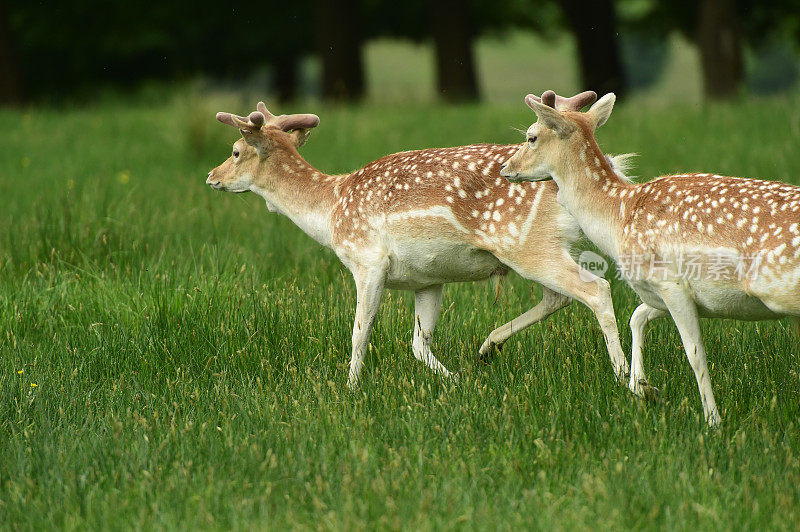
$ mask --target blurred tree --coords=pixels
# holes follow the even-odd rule
[[[654,0],[617,0],[626,13],[625,24],[651,35],[660,35],[663,39],[670,31],[677,30],[690,40],[696,43],[700,52],[705,95],[709,98],[726,98],[738,94],[744,78],[743,57],[745,44],[758,48],[777,33],[793,35],[795,42],[800,42],[800,11],[796,0],[680,0],[661,2]]]
[[[494,32],[501,32],[511,27],[516,27],[543,31],[549,29],[553,19],[552,0],[532,10],[530,0],[441,0],[407,0],[401,3],[390,3],[379,0],[361,0],[365,18],[366,38],[389,36],[410,39],[418,42],[431,38],[434,46],[437,86],[440,97],[449,101],[466,101],[478,99],[480,95],[475,54],[475,41],[479,36]]]
[[[298,95],[300,78],[300,67],[303,57],[316,51],[318,45],[312,34],[314,30],[314,3],[310,0],[294,0],[293,9],[275,10],[262,14],[259,18],[262,26],[257,33],[260,41],[256,49],[264,55],[264,59],[271,64],[273,71],[273,87],[277,99],[281,101],[290,101],[296,99]]]
[[[341,0],[335,3],[328,0],[317,0],[315,9],[316,17],[316,33],[319,53],[322,63],[322,95],[327,98],[353,100],[363,96],[365,86],[364,81],[361,47],[363,43],[359,4],[354,0]]]
[[[409,39],[419,42],[431,37],[434,47],[437,89],[441,98],[452,102],[474,100],[479,98],[474,51],[474,42],[478,35],[486,29],[486,20],[477,15],[484,0],[407,0],[398,4],[375,0],[361,0],[367,38],[390,36]]]
[[[726,98],[736,95],[743,79],[743,44],[736,0],[699,0],[697,8],[696,40],[700,53],[703,75],[705,95],[711,98]]]
[[[626,93],[626,84],[617,40],[616,15],[613,0],[593,0],[589,3],[582,0],[561,0],[561,4],[567,19],[577,41],[582,88],[596,91],[600,93],[615,92],[619,97]]]
[[[295,100],[298,92],[299,74],[299,56],[292,54],[287,54],[275,59],[273,63],[275,96],[277,100],[283,102]]]
[[[628,26],[639,32],[644,32],[666,39],[671,31],[677,30],[685,37],[697,45],[700,56],[705,95],[709,98],[720,98],[732,96],[737,93],[743,77],[740,12],[743,5],[752,0],[673,0],[669,2],[659,2],[655,0],[620,0],[624,10],[636,13],[626,19]]]
[[[453,102],[478,99],[479,94],[474,61],[474,45],[475,31],[471,18],[470,5],[460,0],[431,0],[429,4],[430,31],[433,38],[436,55],[437,84],[440,95],[446,100]]]
[[[151,5],[146,10],[134,3],[110,3],[99,0],[74,0],[68,5],[56,2],[27,2],[12,0],[8,7],[10,34],[16,39],[21,76],[34,95],[62,96],[66,93],[110,84],[127,85],[148,79],[181,79],[201,73],[220,78],[240,80],[249,78],[260,68],[271,64],[274,72],[274,88],[280,98],[289,99],[296,94],[298,63],[304,55],[314,50],[312,0],[294,0],[295,9],[266,13],[261,5],[246,3],[234,7],[217,3],[198,5],[197,1],[183,0]],[[9,34],[0,31],[0,41]]]
[[[8,19],[8,11],[6,6],[4,0],[0,0],[0,105],[15,104],[21,103],[23,96],[22,84],[18,68],[16,63],[17,59],[12,41]]]
[[[137,3],[72,0],[68,3],[51,0],[0,0],[0,102],[14,102],[23,96],[62,95],[112,84],[126,86],[148,79],[183,79],[200,74],[231,80],[256,79],[268,65],[272,70],[273,87],[281,99],[292,99],[297,93],[300,60],[316,50],[322,61],[322,96],[347,99],[359,98],[366,90],[360,49],[367,38],[391,36],[434,41],[437,77],[442,98],[468,101],[479,97],[474,42],[479,36],[518,27],[553,36],[568,26],[576,36],[583,86],[599,91],[625,92],[626,84],[616,33],[618,7],[622,23],[655,40],[676,29],[700,45],[707,94],[713,98],[737,93],[742,80],[742,49],[746,44],[755,47],[778,31],[794,36],[800,43],[800,11],[795,0],[594,0],[546,0],[533,4],[527,0],[407,0],[398,4],[377,0],[297,0],[279,6],[246,2],[233,5],[183,0],[148,5],[146,9]]]
[[[770,40],[754,46],[747,62],[746,75],[746,86],[751,93],[766,95],[789,91],[796,85],[800,74],[800,67],[796,50],[792,49],[790,42],[785,34],[777,34]]]
[[[669,42],[665,39],[642,31],[628,30],[621,34],[620,41],[621,54],[627,87],[630,91],[644,89],[652,86],[658,81],[662,74],[669,55]]]

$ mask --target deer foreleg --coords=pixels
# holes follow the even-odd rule
[[[352,389],[357,386],[370,337],[371,331],[381,300],[385,279],[385,268],[380,268],[354,274],[357,293],[357,303],[352,335],[352,350],[349,373],[348,386]]]
[[[562,269],[554,271],[547,279],[542,279],[543,284],[546,280],[550,287],[588,306],[594,314],[602,330],[609,355],[616,376],[620,381],[629,373],[629,366],[621,347],[609,284],[606,280],[599,278],[588,280],[582,279],[579,273],[579,266],[571,260],[568,264],[566,260]]]
[[[436,358],[431,351],[432,334],[440,313],[443,287],[438,285],[415,291],[415,324],[412,348],[415,358],[422,361],[436,373],[451,377],[451,372],[442,364]]]

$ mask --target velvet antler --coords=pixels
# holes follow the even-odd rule
[[[248,117],[241,116],[223,112],[219,112],[216,116],[217,120],[225,124],[242,129],[246,129],[257,130],[263,127],[274,127],[288,132],[297,129],[306,129],[316,127],[319,123],[319,116],[312,114],[297,114],[276,116],[270,113],[263,102],[259,102],[257,106],[257,111],[252,112]]]
[[[586,91],[567,98],[559,96],[551,90],[543,92],[541,98],[533,94],[529,94],[525,98],[526,103],[531,106],[530,101],[534,101],[543,104],[561,111],[580,111],[583,107],[593,104],[597,99],[597,94],[592,91]]]

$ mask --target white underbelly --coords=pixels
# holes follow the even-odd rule
[[[749,321],[754,321],[770,319],[778,319],[783,316],[771,310],[758,298],[749,294],[737,287],[726,283],[702,280],[692,280],[684,282],[684,287],[688,291],[696,305],[699,316],[709,318],[725,318]],[[661,298],[656,287],[648,282],[634,282],[629,283],[634,290],[644,302],[653,307],[663,310],[669,310]]]
[[[651,287],[650,283],[645,282],[629,281],[628,284],[640,298],[643,302],[652,307],[662,310],[669,311],[655,288]]]
[[[749,294],[737,286],[708,280],[693,280],[688,283],[690,289],[697,304],[699,314],[704,317],[720,317],[752,321],[771,319],[777,319],[783,316],[773,313],[760,299]]]
[[[499,270],[503,270],[503,265],[493,254],[462,242],[420,239],[411,239],[407,240],[395,240],[389,243],[389,268],[386,283],[387,288],[396,289],[415,290],[429,286],[453,282],[472,281],[486,279]]]

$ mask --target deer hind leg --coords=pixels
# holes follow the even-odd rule
[[[604,335],[605,341],[615,374],[619,380],[623,380],[630,370],[620,343],[609,283],[603,279],[583,271],[567,252],[563,251],[562,255],[555,259],[551,258],[545,262],[538,261],[541,266],[535,271],[526,272],[522,269],[515,268],[517,272],[529,279],[538,282],[554,291],[579,301],[590,308],[598,321]]]
[[[635,310],[630,321],[630,326],[632,334],[632,345],[631,368],[629,387],[631,391],[639,397],[652,398],[658,394],[658,390],[649,384],[646,377],[643,366],[642,354],[645,329],[648,323],[651,321],[669,316],[669,312],[654,308],[642,302]]]
[[[678,284],[660,290],[660,295],[679,331],[685,351],[696,377],[706,421],[712,427],[718,425],[721,420],[715,401],[710,381],[706,358],[706,353],[701,333],[697,308],[690,296]]]
[[[416,359],[424,363],[436,373],[449,377],[454,376],[445,366],[438,361],[431,351],[431,344],[433,331],[440,315],[443,285],[435,285],[415,292],[415,325],[412,346],[413,353]]]
[[[487,364],[494,355],[510,337],[545,319],[558,310],[570,304],[570,298],[542,286],[542,298],[538,304],[526,312],[492,331],[480,347],[478,359]]]
[[[352,389],[357,387],[360,374],[363,367],[363,363],[375,318],[380,304],[385,280],[385,268],[371,270],[354,274],[357,293],[357,303],[352,335],[352,350],[348,381],[348,386]]]

